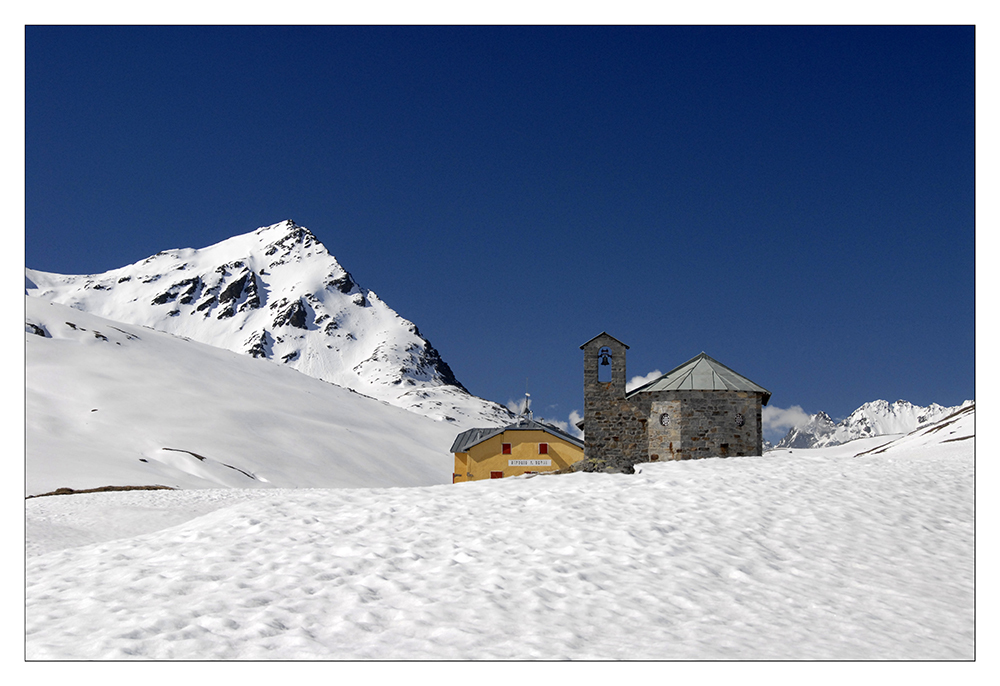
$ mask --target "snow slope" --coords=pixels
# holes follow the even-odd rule
[[[301,372],[435,419],[455,421],[463,427],[503,425],[513,417],[503,406],[470,395],[438,353],[413,324],[399,316],[372,291],[360,286],[309,230],[288,220],[200,249],[174,249],[161,252],[137,263],[97,275],[60,275],[26,269],[26,294],[118,321],[154,328],[232,351],[285,364]]]
[[[636,475],[570,474],[398,489],[222,490],[105,493],[37,498],[27,501],[26,652],[28,659],[922,659],[974,659],[974,440],[955,440],[973,427],[974,409],[944,428],[881,453],[856,454],[887,444],[876,437],[838,446],[749,457],[641,465]]]
[[[967,400],[960,406],[946,407],[933,403],[927,407],[918,406],[902,399],[890,404],[884,400],[876,400],[864,404],[838,424],[824,412],[815,413],[805,424],[791,428],[784,438],[775,445],[773,449],[822,447],[841,444],[861,438],[888,435],[900,435],[937,421],[961,408],[970,406],[974,401]]]
[[[179,488],[262,488],[416,486],[450,483],[453,457],[447,450],[461,427],[415,414],[283,367],[143,327],[115,322],[40,299],[25,297],[25,494],[40,494],[64,487],[78,489],[112,486],[162,485]]]
[[[887,454],[894,456],[906,453],[910,450],[962,442],[975,443],[975,403],[970,401],[952,413],[934,422],[923,426],[903,436],[897,438],[878,447],[872,448],[860,454]]]

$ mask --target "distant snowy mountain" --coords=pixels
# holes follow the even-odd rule
[[[791,429],[785,437],[775,445],[773,449],[798,448],[815,448],[842,444],[860,438],[897,434],[906,434],[927,424],[933,423],[961,409],[974,404],[970,399],[960,406],[946,407],[935,404],[925,407],[918,406],[904,400],[899,400],[891,404],[884,400],[877,400],[863,405],[838,424],[823,411],[811,416],[807,423]]]
[[[447,451],[459,429],[451,423],[436,421],[277,365],[135,325],[113,321],[36,298],[25,297],[25,495],[36,495],[64,488],[79,490],[113,486],[162,486],[185,489],[222,488],[256,489],[425,486],[451,483],[453,456]]]
[[[200,249],[166,250],[137,263],[97,275],[60,275],[26,269],[26,294],[113,320],[149,327],[221,348],[286,365],[305,374],[458,427],[502,425],[514,417],[504,406],[470,395],[438,352],[411,322],[399,316],[372,291],[360,286],[309,230],[289,220]]]
[[[950,413],[932,422],[927,422],[903,436],[881,445],[863,452],[858,455],[878,455],[886,453],[893,455],[928,449],[939,449],[950,444],[956,444],[968,441],[974,446],[975,438],[975,402],[967,401]]]

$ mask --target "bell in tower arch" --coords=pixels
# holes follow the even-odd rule
[[[607,383],[611,381],[612,357],[612,351],[607,347],[603,347],[598,351],[599,365],[599,375],[598,382]]]

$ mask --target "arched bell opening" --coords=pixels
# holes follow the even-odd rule
[[[598,381],[602,383],[609,383],[612,381],[613,359],[612,351],[607,347],[602,347],[598,352]]]

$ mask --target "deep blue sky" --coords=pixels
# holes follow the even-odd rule
[[[772,405],[841,416],[874,398],[954,405],[974,396],[975,33],[971,27],[655,27],[491,28],[313,27],[26,28],[26,266],[60,273],[95,273],[132,263],[165,248],[200,247],[288,218],[310,228],[359,282],[421,328],[472,393],[502,402],[523,396],[526,378],[538,413],[563,420],[582,407],[582,342],[605,330],[629,345],[628,376],[667,370],[704,351],[772,391]]]

